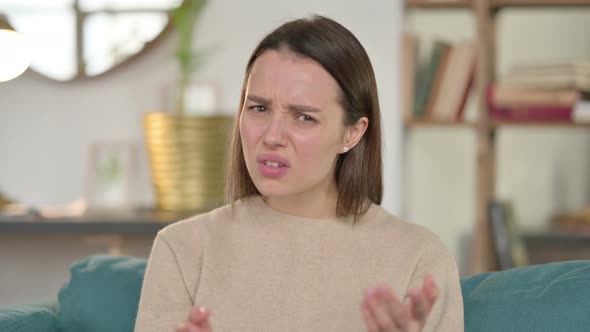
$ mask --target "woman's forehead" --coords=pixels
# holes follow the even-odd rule
[[[312,59],[303,57],[288,51],[265,51],[254,63],[248,81],[248,91],[257,95],[268,94],[262,97],[270,98],[279,93],[282,97],[306,97],[321,100],[330,100],[337,101],[339,90],[338,84],[332,76],[318,63]]]

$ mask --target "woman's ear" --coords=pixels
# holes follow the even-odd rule
[[[345,153],[355,147],[362,138],[368,126],[368,121],[369,121],[367,117],[361,117],[355,124],[346,127],[345,130],[344,139],[341,145],[341,152]]]

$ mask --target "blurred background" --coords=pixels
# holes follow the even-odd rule
[[[590,88],[590,2],[546,1],[504,1],[505,6],[475,6],[469,1],[351,1],[272,0],[232,1],[97,0],[14,1],[0,0],[0,44],[0,244],[0,306],[53,297],[68,277],[68,268],[74,261],[94,253],[127,254],[147,258],[155,232],[170,222],[219,206],[226,135],[237,110],[246,61],[260,38],[287,20],[319,13],[334,19],[352,31],[366,48],[376,72],[382,113],[385,187],[383,207],[408,221],[424,225],[436,233],[454,253],[462,275],[547,261],[590,258],[590,234],[585,226],[590,195],[590,130],[587,99]]]

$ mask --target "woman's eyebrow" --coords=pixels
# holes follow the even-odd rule
[[[272,103],[273,102],[269,99],[268,99],[258,96],[250,94],[247,97],[247,99],[253,102],[262,104],[267,105],[271,105]]]
[[[315,113],[320,112],[322,111],[318,108],[313,106],[297,104],[289,104],[286,108],[291,111],[304,112],[308,112]],[[259,104],[268,105],[268,106],[272,105],[272,101],[269,99],[255,95],[251,94],[249,94],[248,96],[247,94],[247,99],[251,101]]]
[[[321,110],[317,108],[312,106],[295,104],[291,104],[287,106],[287,110],[288,109],[292,111],[303,112],[309,112],[314,113],[321,112]]]

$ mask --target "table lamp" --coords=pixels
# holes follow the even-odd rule
[[[0,50],[2,50],[0,53],[0,82],[4,82],[15,78],[22,74],[27,69],[31,62],[31,53],[28,45],[23,35],[20,34],[10,27],[4,15],[0,14]]]

